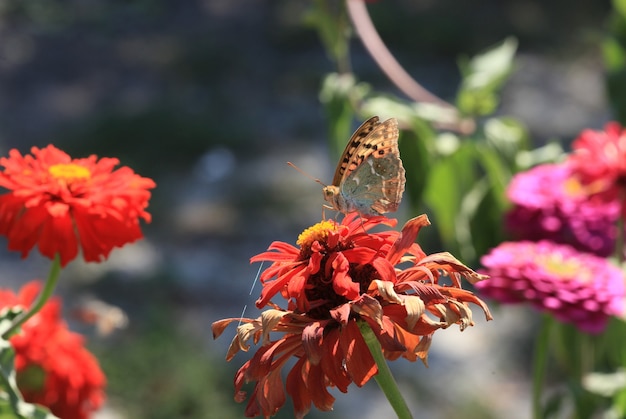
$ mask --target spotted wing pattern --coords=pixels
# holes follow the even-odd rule
[[[405,183],[405,173],[400,156],[398,146],[398,137],[399,133],[396,120],[392,118],[380,123],[378,117],[372,117],[361,125],[352,136],[343,154],[336,170],[332,185],[324,188],[324,198],[332,204],[334,209],[346,213],[357,211],[363,216],[373,216],[396,211],[401,201]]]

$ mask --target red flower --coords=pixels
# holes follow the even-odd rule
[[[105,396],[103,390],[106,381],[97,361],[83,346],[83,337],[70,331],[60,317],[60,303],[58,299],[52,299],[41,310],[24,324],[21,332],[9,339],[16,353],[15,362],[18,386],[26,401],[43,405],[49,408],[53,414],[63,419],[85,419],[102,405]],[[30,282],[24,286],[17,297],[12,291],[0,290],[0,308],[19,305],[27,307],[35,300],[41,285],[36,282]]]
[[[42,254],[51,259],[59,252],[63,267],[77,256],[79,243],[86,261],[99,261],[106,258],[114,247],[120,247],[143,237],[139,225],[139,217],[150,223],[150,214],[145,211],[151,194],[148,190],[156,186],[151,179],[141,177],[127,167],[112,170],[120,161],[114,158],[103,158],[99,160],[93,155],[87,158],[73,159],[61,150],[50,145],[43,149],[31,148],[32,155],[23,156],[15,149],[11,150],[8,158],[0,158],[0,164],[4,169],[0,174],[0,186],[10,191],[0,196],[0,234],[7,235],[9,249],[22,252],[24,258],[36,244]]]
[[[261,276],[263,291],[256,305],[261,308],[270,303],[274,309],[266,310],[259,319],[224,319],[213,324],[214,337],[221,335],[228,324],[234,321],[241,321],[227,355],[230,361],[239,350],[248,351],[248,340],[263,344],[251,359],[240,368],[235,378],[236,401],[244,401],[246,394],[241,389],[245,382],[256,382],[245,416],[273,416],[286,401],[280,370],[291,357],[298,359],[287,376],[287,392],[293,400],[297,417],[301,418],[307,413],[312,402],[319,410],[330,410],[335,400],[326,387],[336,387],[344,393],[352,381],[360,387],[378,372],[377,367],[360,331],[360,325],[366,322],[379,340],[386,358],[392,360],[402,356],[412,361],[420,359],[425,363],[433,332],[457,323],[462,329],[473,324],[468,302],[478,304],[490,320],[491,316],[485,304],[470,292],[461,289],[459,277],[463,276],[474,282],[484,278],[462,264],[447,252],[427,256],[414,242],[421,227],[429,224],[425,215],[409,221],[400,232],[388,231],[370,233],[366,232],[379,224],[394,226],[396,221],[380,216],[364,220],[353,214],[345,217],[341,224],[331,221],[323,221],[303,232],[298,239],[299,249],[283,242],[274,242],[266,252],[254,257],[250,261],[273,261]],[[288,310],[281,309],[270,300],[279,293],[288,300]],[[442,274],[449,274],[450,284],[444,285],[440,282]],[[397,270],[394,266],[400,263],[410,264],[405,270]],[[272,340],[270,332],[283,334],[278,340]]]
[[[611,122],[605,125],[605,131],[584,130],[574,142],[572,146],[573,152],[569,159],[573,167],[573,171],[588,185],[592,187],[595,191],[610,199],[618,197],[620,192],[626,188],[626,132],[618,122]]]

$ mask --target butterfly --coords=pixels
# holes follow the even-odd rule
[[[362,216],[370,217],[397,210],[401,201],[405,186],[405,173],[399,153],[398,142],[399,133],[396,119],[392,118],[380,123],[378,116],[373,116],[362,124],[352,135],[342,155],[335,172],[332,184],[323,187],[323,198],[331,204],[332,208],[345,214],[356,211]]]

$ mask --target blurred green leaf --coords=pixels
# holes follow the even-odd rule
[[[304,23],[316,29],[326,51],[331,59],[341,66],[347,65],[349,46],[349,34],[351,29],[345,12],[341,2],[329,2],[325,0],[315,0],[311,2],[311,9],[304,15]]]
[[[626,19],[626,0],[613,0],[612,3],[613,9],[624,19]]]
[[[360,102],[369,90],[369,85],[362,83],[358,83],[352,74],[345,74],[331,73],[325,77],[319,96],[321,101],[325,106],[329,127],[329,141],[331,148],[334,157],[338,158],[343,151],[354,129],[355,106],[352,104]]]
[[[607,373],[596,372],[587,374],[583,377],[583,387],[589,392],[607,397],[613,396],[626,388],[626,371],[621,369],[616,371]]]
[[[557,162],[563,159],[567,154],[560,143],[556,141],[552,141],[543,146],[528,151],[524,150],[520,151],[517,155],[515,161],[518,170],[525,170],[540,164]]]
[[[0,336],[4,335],[6,331],[8,331],[11,327],[13,320],[23,312],[23,309],[20,307],[8,307],[0,310]]]
[[[513,164],[518,153],[522,150],[528,150],[530,143],[527,128],[519,121],[510,117],[498,117],[496,118],[490,118],[485,121],[483,128],[484,134],[488,145],[492,147],[503,157],[508,164]]]
[[[418,212],[423,211],[424,204],[423,196],[429,177],[431,166],[431,153],[429,150],[432,146],[434,135],[432,128],[424,122],[415,118],[410,123],[412,129],[402,129],[399,144],[400,152],[406,173],[406,180],[405,195],[408,199],[413,210],[411,215],[417,215]]]
[[[441,156],[433,162],[428,178],[428,183],[425,190],[424,197],[425,203],[433,210],[436,221],[435,225],[439,232],[441,238],[448,249],[458,248],[455,229],[457,214],[461,207],[464,192],[470,189],[476,180],[476,174],[474,168],[472,145],[467,141],[460,145],[457,150],[446,156]]]
[[[485,173],[486,181],[488,186],[495,194],[496,204],[499,210],[503,211],[508,202],[505,196],[506,188],[513,174],[510,166],[495,150],[479,143],[476,147],[476,156],[481,166]],[[499,222],[499,220],[492,220],[495,222]]]
[[[417,119],[427,122],[445,124],[454,124],[457,120],[457,113],[452,109],[443,107],[435,104],[410,102],[400,99],[394,96],[378,94],[373,94],[364,99],[360,108],[363,113],[367,115],[380,115],[382,120],[391,117],[395,117],[400,121],[409,121]]]
[[[517,47],[517,41],[513,38],[507,38],[501,43],[470,59],[460,59],[459,65],[463,79],[457,97],[457,106],[462,113],[469,115],[487,115],[492,113],[496,108],[499,102],[497,94],[502,85],[512,70],[513,61]]]
[[[612,38],[607,38],[602,44],[602,50],[604,62],[606,69],[610,72],[615,71],[619,71],[619,69],[623,68],[626,62],[626,53],[622,47],[616,39]]]

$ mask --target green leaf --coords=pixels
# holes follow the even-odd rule
[[[354,124],[355,108],[351,104],[360,102],[370,89],[369,85],[362,83],[358,83],[352,74],[345,74],[331,73],[325,77],[319,96],[322,103],[324,104],[329,124],[329,140],[334,158],[338,158],[344,149],[348,140],[354,129],[353,122]]]
[[[510,117],[497,117],[495,118],[490,118],[485,121],[483,129],[487,144],[497,150],[508,163],[513,163],[520,150],[528,150],[530,143],[528,132],[525,126],[519,121]]]
[[[439,149],[440,156],[445,152],[451,153],[441,157],[435,161],[431,167],[424,196],[425,203],[432,209],[435,220],[434,224],[438,229],[441,238],[448,249],[458,248],[456,237],[456,220],[461,204],[464,191],[470,190],[475,181],[477,176],[475,171],[472,146],[467,139],[462,143],[456,139],[458,147],[453,151],[456,137],[450,134],[436,138],[436,145]]]
[[[6,331],[8,331],[11,327],[14,319],[18,317],[23,311],[23,308],[19,307],[6,307],[0,311],[0,336],[4,335]]]
[[[454,109],[446,108],[436,104],[413,102],[404,101],[393,96],[378,94],[369,95],[362,103],[361,110],[365,115],[380,115],[383,120],[389,117],[395,117],[399,120],[409,122],[416,119],[433,123],[453,125],[458,122],[458,115]]]
[[[52,414],[45,408],[41,406],[21,401],[17,401],[17,409],[5,394],[0,393],[0,419],[59,419],[58,417]]]
[[[350,25],[347,17],[342,5],[329,2],[322,0],[316,0],[311,3],[311,8],[304,16],[304,24],[312,27],[316,29],[329,57],[337,63],[342,63],[348,58]]]
[[[508,38],[499,44],[489,49],[485,52],[470,59],[460,59],[459,65],[463,79],[457,97],[457,106],[462,113],[469,115],[487,115],[493,113],[497,106],[499,101],[497,94],[499,90],[512,70],[514,57],[517,47],[517,41],[513,38]]]
[[[626,53],[620,44],[616,39],[612,38],[607,38],[602,44],[602,50],[604,62],[606,68],[609,72],[618,71],[623,68],[626,62]]]
[[[613,0],[612,2],[613,8],[623,19],[626,19],[626,0]]]
[[[431,127],[426,123],[418,119],[414,118],[409,123],[412,129],[402,129],[399,144],[400,152],[406,173],[406,180],[405,195],[412,208],[411,214],[415,215],[424,209],[424,200],[423,196],[429,177],[432,159],[432,144],[434,140],[434,133]]]

